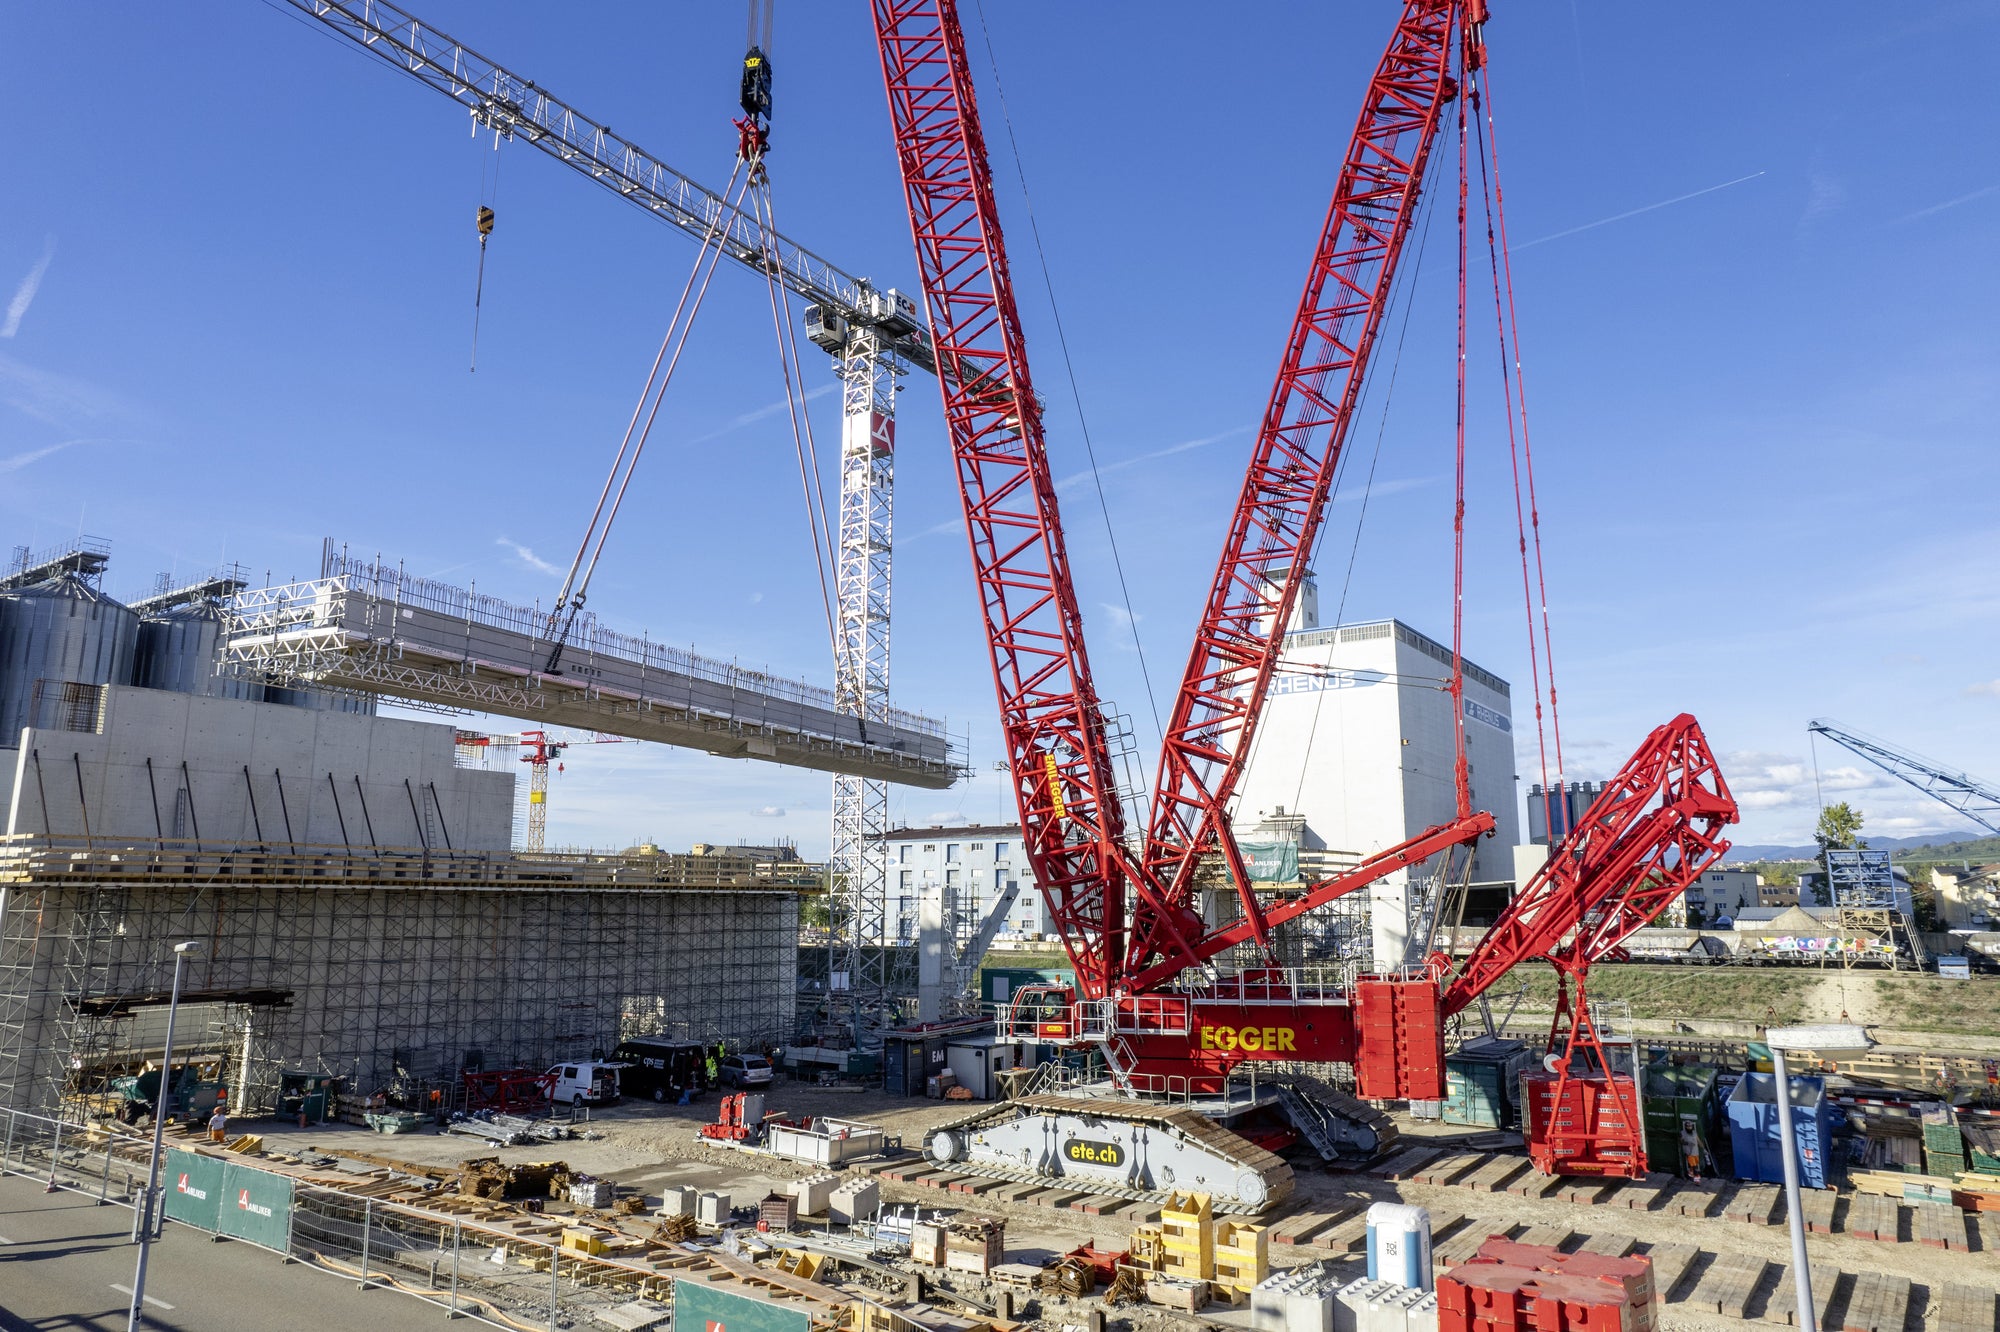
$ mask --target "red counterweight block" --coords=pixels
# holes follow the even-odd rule
[[[1526,1142],[1531,1159],[1542,1173],[1584,1176],[1642,1178],[1647,1172],[1639,1095],[1635,1081],[1630,1076],[1573,1073],[1565,1077],[1553,1072],[1538,1071],[1522,1074],[1522,1087],[1526,1104]]]
[[[1441,1332],[1650,1332],[1655,1328],[1655,1295],[1650,1262],[1643,1258],[1583,1253],[1568,1255],[1548,1246],[1518,1244],[1497,1237],[1486,1241],[1471,1260],[1446,1272],[1437,1282]]]
[[[1437,982],[1427,977],[1412,978],[1369,976],[1358,979],[1354,993],[1354,1014],[1358,1040],[1355,1070],[1358,1094],[1368,1100],[1442,1100],[1447,1096],[1444,1061],[1442,996]]]

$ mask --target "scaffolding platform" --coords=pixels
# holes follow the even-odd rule
[[[240,591],[233,600],[223,646],[224,661],[273,681],[391,697],[426,706],[476,710],[545,725],[560,725],[787,765],[933,789],[950,787],[962,768],[940,722],[896,709],[879,719],[851,716],[837,708],[834,691],[604,629],[588,614],[578,616],[555,673],[545,670],[552,653],[543,612],[381,566],[329,555],[321,578]]]

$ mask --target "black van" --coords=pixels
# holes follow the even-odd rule
[[[612,1061],[627,1065],[620,1075],[621,1092],[630,1097],[649,1096],[656,1102],[678,1101],[684,1093],[698,1093],[709,1089],[706,1048],[695,1041],[640,1037],[620,1042],[612,1052]]]

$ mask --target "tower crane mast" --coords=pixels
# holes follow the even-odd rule
[[[399,71],[466,108],[477,125],[538,150],[696,240],[716,230],[725,256],[763,277],[768,272],[804,300],[807,338],[831,356],[842,388],[839,513],[835,529],[835,696],[839,710],[868,722],[889,715],[895,408],[899,377],[911,368],[934,372],[934,358],[920,312],[908,297],[855,276],[780,233],[767,236],[756,221],[720,196],[531,81],[472,50],[387,0],[287,0],[293,7]],[[830,877],[846,900],[834,971],[847,974],[849,994],[864,1005],[889,991],[888,940],[887,785],[880,781],[840,774],[834,778]],[[760,50],[744,74],[768,114],[771,64]]]

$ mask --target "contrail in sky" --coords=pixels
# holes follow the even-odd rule
[[[1517,252],[1535,246],[1571,236],[1722,190],[1766,175],[1766,171],[1761,170],[1745,176],[1624,212],[1513,246],[1510,252]]]
[[[7,307],[4,322],[0,324],[0,338],[13,338],[35,297],[53,258],[54,243],[51,237],[41,257],[20,284]]]

